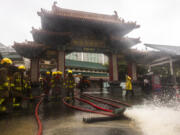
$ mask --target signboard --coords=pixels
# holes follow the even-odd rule
[[[65,48],[67,49],[65,50],[76,52],[87,52],[100,53],[107,53],[111,51],[113,51],[109,48],[102,48],[88,47],[72,46],[69,46]]]
[[[105,46],[105,42],[101,40],[91,40],[87,39],[89,40],[85,39],[80,40],[82,39],[74,39],[74,41],[73,39],[71,44],[72,46],[87,47],[95,47],[104,48]]]

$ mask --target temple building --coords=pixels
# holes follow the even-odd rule
[[[44,9],[37,13],[41,19],[41,29],[37,29],[33,28],[31,32],[33,37],[34,41],[27,41],[23,43],[19,43],[15,42],[13,46],[18,53],[22,56],[31,60],[31,81],[34,82],[38,81],[39,77],[40,68],[41,66],[40,61],[49,61],[53,60],[57,70],[61,70],[64,74],[67,68],[66,63],[65,56],[69,54],[74,52],[78,52],[99,53],[104,54],[108,57],[109,61],[109,66],[108,70],[109,74],[109,81],[118,81],[119,77],[118,68],[118,61],[127,61],[128,65],[128,72],[131,77],[135,80],[137,79],[136,68],[137,61],[135,60],[139,57],[143,57],[136,52],[130,49],[134,44],[140,43],[140,38],[133,38],[125,37],[125,35],[135,29],[141,27],[135,23],[137,22],[125,22],[125,20],[120,18],[115,10],[114,15],[108,15],[86,12],[67,9],[61,8],[54,3],[50,12]]]

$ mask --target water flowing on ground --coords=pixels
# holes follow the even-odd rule
[[[136,105],[126,110],[125,115],[132,119],[133,120],[132,123],[133,126],[141,131],[143,135],[179,135],[180,133],[180,104],[178,101],[174,100],[167,102],[163,102],[158,99],[159,98],[154,98],[153,100],[149,101],[144,101],[144,103],[140,105]]]

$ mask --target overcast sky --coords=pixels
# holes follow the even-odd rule
[[[136,21],[141,27],[135,30],[128,35],[130,37],[141,37],[142,43],[149,43],[171,45],[180,45],[180,0],[57,0],[59,6],[63,8],[67,8],[72,9],[93,12],[107,14],[114,14],[115,9],[118,13],[119,17],[123,18],[127,21]],[[41,8],[47,9],[51,9],[52,3],[53,5],[54,0],[0,0],[0,42],[6,45],[12,45],[14,41],[21,42],[25,40],[33,40],[30,32],[33,25],[36,29],[41,27],[40,18],[37,14],[37,11],[40,11]]]

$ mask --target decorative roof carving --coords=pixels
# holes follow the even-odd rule
[[[137,25],[136,22],[125,22],[124,19],[120,18],[119,17],[117,11],[114,11],[115,14],[113,15],[98,14],[96,13],[87,12],[74,10],[61,8],[55,5],[58,3],[56,2],[55,1],[52,7],[52,10],[50,11],[43,9],[42,8],[40,12],[38,12],[39,17],[40,16],[56,16],[67,17],[81,19],[85,20],[100,21],[107,23],[114,23],[118,24],[125,23],[131,25],[135,28],[139,28],[140,26],[141,25]]]

